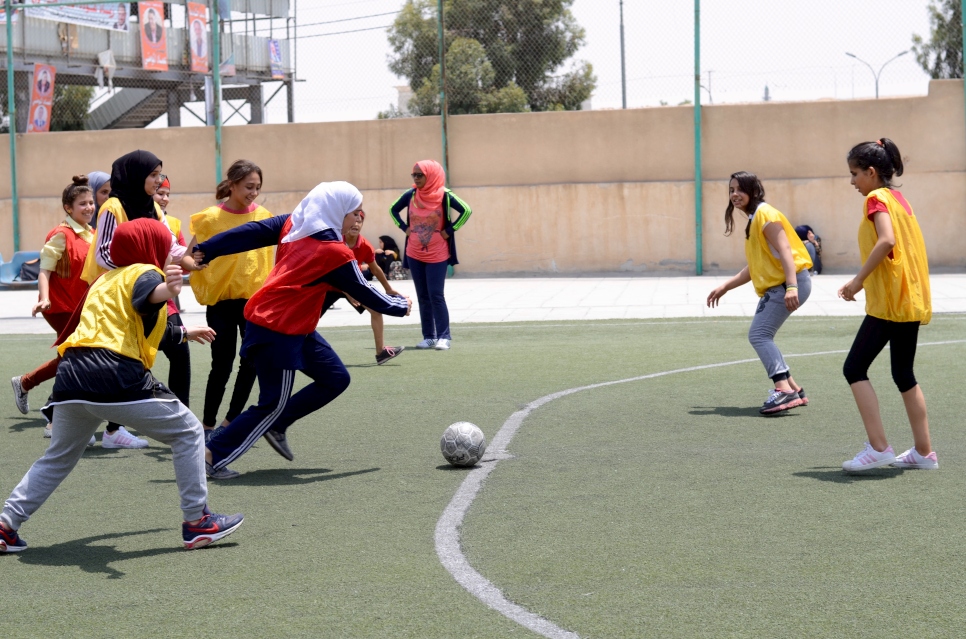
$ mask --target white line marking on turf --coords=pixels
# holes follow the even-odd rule
[[[550,639],[578,639],[580,635],[564,629],[508,600],[498,587],[484,577],[470,565],[462,550],[460,542],[460,529],[466,514],[480,491],[485,480],[501,460],[511,457],[506,449],[526,418],[535,410],[557,399],[583,391],[678,374],[742,364],[759,362],[758,357],[719,363],[702,365],[665,371],[619,380],[590,384],[553,393],[534,400],[508,418],[488,446],[490,450],[495,449],[495,454],[487,454],[487,462],[471,470],[438,520],[434,535],[436,550],[442,564],[458,583],[487,606],[532,631]],[[831,350],[808,353],[786,355],[786,357],[806,357],[848,353],[848,350]],[[966,339],[919,343],[920,347],[966,343]]]

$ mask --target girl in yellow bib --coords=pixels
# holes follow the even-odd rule
[[[774,384],[774,388],[760,410],[760,414],[773,414],[809,403],[805,392],[793,379],[774,338],[786,319],[808,299],[811,289],[809,270],[812,262],[804,245],[785,216],[764,201],[764,188],[756,175],[742,171],[731,175],[729,186],[729,203],[725,215],[726,228],[725,235],[730,235],[734,228],[733,212],[736,207],[747,215],[745,251],[747,264],[739,273],[711,292],[707,299],[707,305],[713,308],[725,293],[749,282],[753,283],[760,300],[749,331],[749,339]]]
[[[274,264],[274,250],[272,246],[217,258],[206,268],[191,275],[191,289],[199,304],[205,305],[207,324],[217,332],[218,338],[211,346],[211,369],[208,377],[202,421],[207,439],[218,424],[217,417],[234,364],[238,337],[244,340],[247,323],[244,312],[248,300],[264,283]],[[191,247],[220,233],[248,223],[272,218],[272,213],[255,202],[262,187],[262,171],[255,163],[239,159],[227,170],[227,178],[217,186],[216,199],[225,200],[190,217]],[[256,378],[254,363],[242,355],[228,411],[222,425],[227,425],[245,409]]]
[[[903,163],[897,146],[886,137],[874,142],[864,142],[852,148],[847,157],[852,184],[865,198],[858,236],[859,249],[863,264],[857,275],[839,290],[839,297],[847,301],[855,301],[855,295],[864,288],[866,292],[866,313],[845,363],[843,372],[852,389],[868,438],[864,448],[854,458],[843,463],[843,469],[848,472],[862,471],[890,464],[902,468],[938,469],[938,459],[931,447],[925,398],[914,376],[914,362],[920,325],[928,324],[932,315],[927,254],[921,231],[912,208],[899,191],[892,187],[892,178],[903,174]],[[876,395],[868,376],[868,368],[888,342],[893,379],[901,394],[912,429],[914,446],[897,457],[887,441]]]

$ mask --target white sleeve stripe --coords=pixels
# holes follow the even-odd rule
[[[116,266],[111,259],[110,252],[111,244],[116,225],[116,219],[113,214],[109,214],[104,221],[103,228],[99,228],[97,233],[98,239],[98,245],[96,255],[96,260],[99,265],[112,271]]]

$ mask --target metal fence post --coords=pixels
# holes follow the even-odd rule
[[[442,164],[446,178],[447,187],[449,185],[450,179],[448,165],[447,113],[445,90],[445,56],[443,0],[437,0],[438,8],[438,45],[440,72],[439,96],[441,116],[442,138]]]
[[[212,0],[211,4],[213,20],[212,31],[212,50],[213,58],[212,69],[214,94],[213,98],[215,137],[215,155],[216,185],[222,181],[222,129],[221,106],[221,83],[220,66],[221,62],[220,29],[219,0]]]
[[[16,116],[16,107],[14,79],[13,30],[13,14],[11,0],[5,0],[6,36],[6,45],[7,83],[8,97],[7,112],[9,124],[8,130],[10,153],[10,167],[13,245],[14,251],[19,251],[20,241],[19,204],[17,185]]]
[[[702,216],[703,200],[702,153],[701,136],[702,132],[701,115],[701,93],[700,38],[700,0],[695,0],[694,9],[694,130],[695,176],[695,219],[696,241],[696,275],[703,275],[703,239]]]

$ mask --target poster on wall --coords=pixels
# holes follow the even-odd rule
[[[141,38],[142,68],[147,70],[168,71],[167,61],[166,38],[163,19],[163,3],[158,1],[138,3],[139,19],[141,27]]]
[[[282,57],[280,44],[279,40],[271,39],[268,42],[270,61],[271,75],[272,79],[281,80],[285,80],[285,75],[282,66]]]
[[[206,7],[203,3],[187,2],[189,25],[189,41],[191,65],[191,71],[198,73],[208,73],[209,59],[208,48]]]
[[[26,12],[29,17],[57,22],[118,31],[128,31],[128,7],[127,3],[104,5],[74,5],[55,7],[44,7],[51,0],[24,0],[23,5],[37,5],[37,8],[31,8]],[[0,24],[5,23],[5,15],[0,10]],[[14,21],[17,16],[18,10],[15,14]]]
[[[52,109],[56,68],[52,66],[38,63],[34,67],[27,133],[49,132]]]

